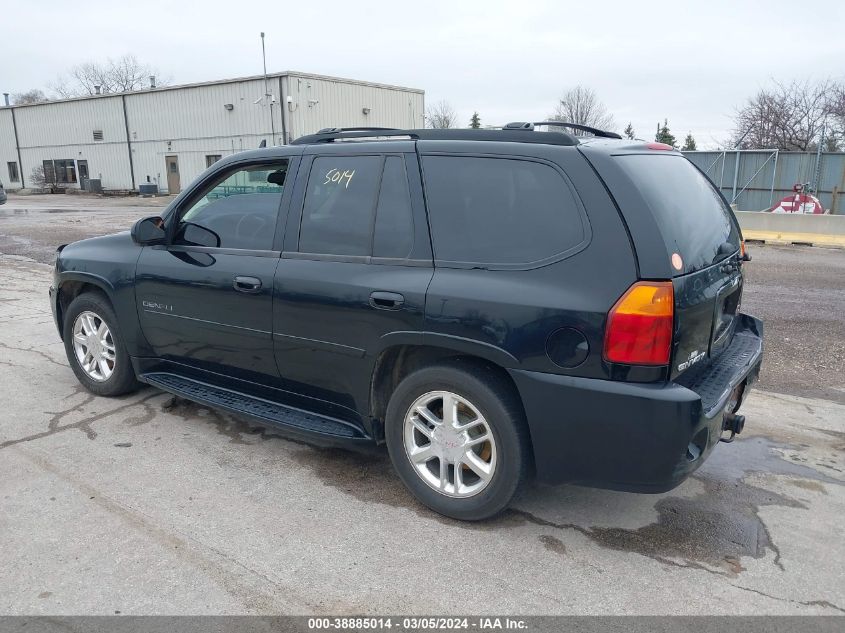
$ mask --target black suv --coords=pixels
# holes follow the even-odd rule
[[[286,429],[291,434],[332,444],[385,443],[397,473],[420,501],[442,514],[461,519],[483,519],[504,509],[527,478],[649,492],[670,490],[698,467],[720,438],[732,439],[745,422],[736,412],[762,362],[762,322],[739,312],[745,254],[737,221],[722,196],[702,173],[669,145],[625,140],[599,129],[582,138],[526,123],[493,130],[326,129],[285,146],[238,153],[216,163],[172,202],[161,217],[140,219],[131,231],[60,246],[50,300],[70,364],[82,384],[93,393],[113,397],[145,383],[201,403]]]

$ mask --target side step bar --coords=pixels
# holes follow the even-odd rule
[[[371,438],[365,435],[355,426],[342,420],[317,414],[213,385],[172,373],[152,372],[139,375],[142,381],[160,389],[213,408],[249,418],[257,422],[273,426],[313,440],[328,440],[330,444],[353,442],[371,442]]]

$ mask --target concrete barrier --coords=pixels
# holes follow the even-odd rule
[[[780,214],[764,212],[746,212],[740,211],[736,212],[745,240],[761,241],[766,243],[785,244],[808,244],[812,245],[845,248],[845,215],[822,215]]]

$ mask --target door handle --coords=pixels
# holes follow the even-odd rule
[[[261,289],[262,283],[260,279],[254,277],[244,276],[236,276],[233,281],[233,286],[235,290],[246,293],[256,293]]]
[[[390,292],[376,291],[371,293],[369,300],[369,304],[376,309],[393,310],[397,310],[401,308],[404,303],[404,296],[398,293]]]

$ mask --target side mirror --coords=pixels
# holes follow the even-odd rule
[[[157,216],[153,216],[140,219],[133,226],[131,230],[132,239],[139,245],[149,245],[161,243],[165,240],[166,235],[162,218]]]

